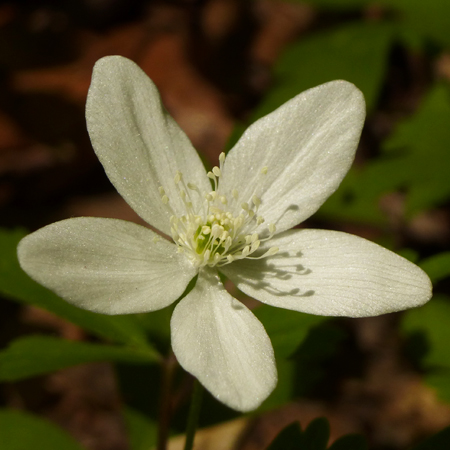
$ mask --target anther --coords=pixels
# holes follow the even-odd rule
[[[217,177],[220,177],[221,176],[221,172],[219,168],[220,167],[215,166],[215,168],[214,166],[212,170],[213,174]]]
[[[266,166],[264,166],[261,170],[261,174],[266,175],[268,171],[268,167]]]
[[[219,156],[219,160],[221,164],[222,163],[226,160],[225,159],[226,156],[224,152],[221,152]]]
[[[181,181],[182,177],[182,173],[179,171],[178,170],[174,178],[175,185],[176,184],[177,184]]]
[[[259,207],[261,203],[261,202],[260,198],[255,195],[253,195],[252,198],[252,202],[253,202],[255,206]]]

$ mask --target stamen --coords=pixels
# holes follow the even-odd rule
[[[262,203],[262,192],[255,192],[246,199],[241,197],[237,189],[232,189],[231,193],[224,193],[218,194],[219,183],[223,174],[223,167],[226,155],[222,152],[219,156],[219,166],[215,166],[206,174],[214,183],[213,191],[207,192],[201,191],[198,186],[193,183],[184,181],[182,172],[177,171],[174,177],[176,191],[186,210],[184,215],[170,217],[171,234],[179,252],[184,252],[196,267],[211,266],[222,266],[237,260],[247,258],[259,259],[274,254],[279,250],[273,246],[262,255],[255,257],[251,255],[258,250],[262,242],[271,238],[276,230],[275,224],[270,223],[264,238],[260,238],[256,229],[264,222],[264,218],[257,214],[258,210]],[[167,205],[169,200],[164,189],[161,185],[159,191],[162,202]],[[191,196],[191,191],[195,191],[199,201],[193,202]],[[263,167],[261,173],[266,175],[268,168]],[[233,205],[232,209],[227,211],[230,200]],[[236,215],[235,211],[239,204],[241,209]]]

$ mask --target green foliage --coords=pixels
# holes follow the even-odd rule
[[[0,441],[2,450],[82,450],[85,448],[80,445],[70,436],[58,427],[48,421],[20,411],[6,410],[0,410]]]
[[[328,448],[327,444],[330,434],[328,420],[324,418],[318,418],[311,422],[303,432],[299,422],[294,422],[283,429],[272,442],[266,450],[328,450],[358,450],[368,450],[368,445],[363,436],[355,434],[346,435],[338,439]],[[423,442],[415,446],[410,450],[448,450],[450,442],[450,427],[447,427],[433,436],[427,439]]]
[[[157,442],[157,423],[153,421],[147,416],[132,408],[126,407],[123,412],[126,426],[128,431],[130,450],[148,450],[154,448]]]
[[[125,343],[133,346],[145,348],[149,347],[144,331],[134,316],[107,316],[86,311],[71,305],[61,299],[55,294],[35,282],[20,268],[16,253],[17,244],[26,233],[19,230],[12,231],[0,230],[0,246],[2,250],[0,254],[0,293],[7,297],[20,302],[40,307],[49,311],[97,335],[115,342]]]
[[[330,433],[328,421],[324,418],[318,418],[311,422],[304,432],[302,432],[300,424],[295,422],[283,429],[266,450],[326,450]],[[353,435],[348,435],[337,440],[328,450],[367,450],[367,443],[361,436]]]
[[[413,448],[412,450],[448,450],[450,443],[450,427],[447,427],[438,433]]]
[[[306,336],[301,342],[296,351],[288,359],[280,357],[277,353],[277,347],[275,347],[278,375],[278,383],[275,389],[266,401],[261,406],[260,410],[272,409],[288,402],[295,398],[309,394],[322,382],[327,378],[327,365],[334,358],[346,336],[345,332],[331,323],[325,322],[323,324],[310,328]]]
[[[115,346],[63,340],[58,338],[46,336],[28,336],[16,340],[6,349],[0,352],[0,381],[13,381],[50,372],[74,365],[96,361],[116,361],[132,363],[153,363],[158,361],[158,356],[153,352],[144,350]]]
[[[337,440],[330,446],[328,450],[368,450],[368,446],[367,442],[363,436],[356,434],[351,434],[342,437]]]
[[[401,34],[410,36],[410,39],[414,39],[422,42],[430,40],[444,46],[450,46],[449,22],[450,12],[450,3],[446,0],[432,0],[425,2],[422,0],[314,0],[289,0],[293,3],[306,3],[323,11],[337,11],[335,12],[350,10],[360,11],[372,5],[373,6],[383,7],[386,11],[388,16],[393,20]]]
[[[443,252],[428,258],[424,260],[420,263],[420,267],[427,273],[431,280],[433,284],[445,278],[450,276],[450,252]]]
[[[311,327],[312,327],[327,319],[322,316],[316,316],[312,315],[265,305],[262,305],[254,310],[254,314],[263,324],[266,330],[269,335],[277,357],[285,358],[290,356],[297,348],[305,338]]]
[[[416,35],[425,40],[432,40],[442,45],[446,46],[450,45],[449,23],[450,11],[450,2],[443,0],[429,0],[425,2],[422,0],[382,0],[381,3],[397,11],[400,24],[405,27],[407,31]]]
[[[450,341],[450,298],[443,296],[435,296],[431,301],[422,307],[408,311],[405,315],[402,326],[403,330],[411,336],[415,337],[415,342],[417,342],[417,333],[421,333],[427,344],[421,346],[426,348],[421,361],[425,370],[425,381],[436,390],[438,395],[444,400],[450,402],[450,349],[448,345]]]
[[[256,111],[253,117],[253,121],[269,113],[291,98],[305,90],[326,82],[338,79],[343,79],[354,83],[364,94],[368,108],[372,109],[377,101],[385,72],[387,59],[393,36],[393,29],[387,24],[370,24],[355,23],[343,26],[331,31],[322,32],[301,40],[290,46],[282,56],[275,67],[275,84]]]
[[[448,151],[450,147],[450,99],[448,87],[444,85],[437,85],[428,94],[417,112],[400,123],[392,134],[382,145],[383,155],[376,159],[369,161],[364,168],[351,170],[336,193],[327,201],[319,212],[320,216],[346,219],[368,223],[381,224],[384,220],[378,206],[379,198],[384,194],[402,190],[406,193],[405,213],[410,216],[443,203],[450,197],[449,175],[450,171],[450,159]]]
[[[383,144],[384,156],[370,165],[364,173],[364,182],[361,188],[376,195],[404,188],[407,194],[406,207],[407,213],[412,214],[440,204],[450,197],[449,175],[450,171],[450,160],[448,151],[450,147],[450,97],[448,87],[444,85],[437,85],[427,95],[418,111],[412,116],[400,123],[392,135]]]

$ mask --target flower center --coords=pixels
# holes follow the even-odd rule
[[[206,175],[214,182],[214,189],[207,193],[202,193],[197,186],[191,183],[185,183],[182,173],[178,171],[174,178],[178,193],[186,208],[186,213],[178,217],[173,215],[170,219],[172,237],[180,252],[184,252],[194,265],[198,267],[209,266],[221,266],[237,260],[246,258],[259,259],[275,254],[279,248],[272,247],[261,255],[254,255],[262,242],[271,238],[275,232],[275,224],[268,224],[268,235],[262,239],[255,230],[265,221],[257,212],[262,201],[255,193],[248,201],[239,203],[241,199],[237,190],[233,189],[230,195],[219,195],[218,190],[220,179],[222,175],[222,167],[225,160],[225,153],[219,155],[220,167],[215,167]],[[199,195],[201,206],[197,211],[193,205],[191,195]],[[161,186],[159,189],[162,201],[166,206],[170,200]],[[267,173],[267,167],[261,171],[261,177]]]

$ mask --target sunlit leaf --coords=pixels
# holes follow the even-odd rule
[[[17,244],[26,233],[20,230],[11,231],[5,230],[0,230],[0,275],[0,293],[7,297],[20,302],[40,307],[49,311],[95,334],[109,339],[116,342],[121,342],[143,347],[148,347],[145,333],[134,316],[108,316],[94,313],[77,308],[62,300],[55,294],[33,281],[19,266],[16,253]]]
[[[64,340],[48,336],[27,336],[13,341],[8,348],[0,352],[0,380],[7,381],[12,381],[46,373],[79,364],[97,361],[115,361],[135,363],[155,363],[158,359],[157,355],[151,351],[116,346]]]
[[[84,447],[79,444],[69,435],[61,429],[48,421],[24,412],[2,409],[0,412],[0,441],[2,450],[84,450]]]

